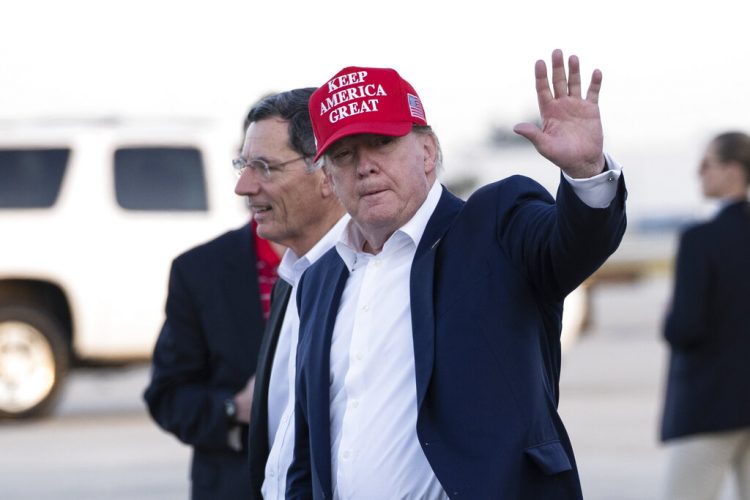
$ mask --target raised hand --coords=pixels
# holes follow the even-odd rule
[[[603,153],[603,134],[598,102],[602,79],[601,70],[594,70],[585,100],[581,94],[581,81],[579,61],[575,55],[569,57],[569,76],[566,75],[562,50],[557,49],[552,52],[552,84],[554,95],[549,86],[546,63],[542,60],[537,60],[535,67],[536,88],[542,123],[542,129],[531,123],[519,123],[514,128],[515,132],[527,138],[543,156],[555,164],[573,178],[587,178],[602,172],[605,163]]]

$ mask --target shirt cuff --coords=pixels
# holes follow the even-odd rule
[[[575,179],[562,172],[563,175],[581,201],[591,208],[607,208],[616,195],[618,183],[621,174],[622,167],[609,155],[605,152],[605,164],[606,170],[601,173],[589,178],[579,179]]]

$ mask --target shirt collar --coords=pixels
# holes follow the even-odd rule
[[[287,248],[284,254],[278,269],[279,276],[286,281],[294,286],[296,286],[300,278],[307,268],[320,258],[323,254],[329,250],[339,238],[350,219],[349,214],[344,214],[341,218],[307,253],[299,258],[291,248]]]
[[[411,219],[387,239],[382,249],[386,250],[390,242],[407,237],[413,244],[417,248],[431,216],[437,206],[441,196],[443,188],[439,182],[435,181],[429,191],[425,200]],[[341,233],[336,245],[337,251],[347,267],[352,271],[357,261],[357,253],[361,253],[365,239],[363,235],[353,220],[349,220],[345,228]]]

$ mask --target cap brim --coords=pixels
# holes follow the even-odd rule
[[[333,143],[345,137],[360,134],[377,134],[398,137],[407,135],[412,129],[413,122],[369,122],[367,123],[354,123],[341,128],[329,137],[318,149],[313,161],[317,161]]]

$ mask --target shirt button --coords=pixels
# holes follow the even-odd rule
[[[343,454],[343,458],[346,460],[348,460],[350,458],[351,454],[349,451],[345,451]]]
[[[352,407],[354,408],[358,408],[359,404],[360,403],[356,400],[352,401]]]
[[[366,312],[369,311],[369,305],[364,305],[362,308],[362,310]]]
[[[379,259],[375,259],[374,262],[374,266],[377,268],[381,267],[382,263],[383,262]]]
[[[362,360],[364,357],[363,353],[360,352],[356,354],[356,359],[358,360]]]
[[[270,476],[273,477],[275,476],[275,473],[272,469],[269,473]]]

